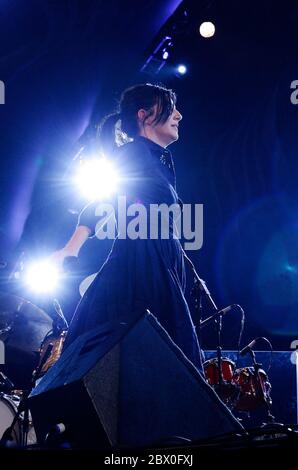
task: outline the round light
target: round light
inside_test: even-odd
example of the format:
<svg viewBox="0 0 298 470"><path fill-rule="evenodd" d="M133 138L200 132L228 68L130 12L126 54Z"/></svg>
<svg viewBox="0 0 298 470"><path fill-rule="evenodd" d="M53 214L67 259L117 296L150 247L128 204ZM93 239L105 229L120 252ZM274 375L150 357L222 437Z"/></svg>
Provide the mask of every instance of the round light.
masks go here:
<svg viewBox="0 0 298 470"><path fill-rule="evenodd" d="M110 161L104 158L99 159L94 159L86 161L81 161L76 178L75 177L76 183L82 195L89 200L102 199L111 195L115 190L117 186L118 178L116 173Z"/></svg>
<svg viewBox="0 0 298 470"><path fill-rule="evenodd" d="M167 60L169 56L169 53L166 49L163 53L163 56L162 56L164 60Z"/></svg>
<svg viewBox="0 0 298 470"><path fill-rule="evenodd" d="M202 37L207 38L208 38L212 37L215 33L215 27L213 23L208 21L209 22L203 22L200 26L199 31Z"/></svg>
<svg viewBox="0 0 298 470"><path fill-rule="evenodd" d="M177 67L177 71L180 75L184 75L187 71L187 69L185 65L181 64Z"/></svg>
<svg viewBox="0 0 298 470"><path fill-rule="evenodd" d="M59 271L56 265L47 260L44 260L33 263L26 268L24 273L25 277L25 282L28 287L36 292L42 293L51 292L56 288L60 275Z"/></svg>

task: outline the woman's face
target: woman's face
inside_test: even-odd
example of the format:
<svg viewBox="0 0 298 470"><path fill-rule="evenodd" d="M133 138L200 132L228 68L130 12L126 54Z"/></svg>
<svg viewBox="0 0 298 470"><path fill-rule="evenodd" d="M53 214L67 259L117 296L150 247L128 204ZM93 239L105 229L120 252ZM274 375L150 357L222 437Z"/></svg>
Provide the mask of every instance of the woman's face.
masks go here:
<svg viewBox="0 0 298 470"><path fill-rule="evenodd" d="M157 111L157 104L153 108L154 112L151 116L146 119L146 114L141 114L141 119L140 134L152 140L163 147L166 147L177 140L178 140L179 136L179 123L182 118L182 116L176 108L175 105L172 113L164 123L155 123L154 121L156 117ZM138 115L140 119L140 112L143 111L146 113L144 110L140 110Z"/></svg>

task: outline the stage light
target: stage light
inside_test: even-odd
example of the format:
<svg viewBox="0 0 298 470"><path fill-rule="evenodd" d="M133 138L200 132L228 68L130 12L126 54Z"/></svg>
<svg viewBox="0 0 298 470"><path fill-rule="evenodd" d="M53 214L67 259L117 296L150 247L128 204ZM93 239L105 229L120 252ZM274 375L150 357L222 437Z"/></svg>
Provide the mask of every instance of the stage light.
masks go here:
<svg viewBox="0 0 298 470"><path fill-rule="evenodd" d="M24 269L24 282L29 288L37 293L48 293L54 291L57 286L60 277L60 273L58 267L53 263L47 260L39 260L41 261L34 262Z"/></svg>
<svg viewBox="0 0 298 470"><path fill-rule="evenodd" d="M108 159L104 158L94 159L81 162L78 171L75 181L82 195L90 201L98 199L102 199L108 197L116 190L118 179L117 173Z"/></svg>
<svg viewBox="0 0 298 470"><path fill-rule="evenodd" d="M208 38L212 37L215 33L215 27L213 23L208 21L207 22L203 22L200 26L199 31L202 37L207 38Z"/></svg>
<svg viewBox="0 0 298 470"><path fill-rule="evenodd" d="M168 49L173 46L172 40L171 36L165 35L161 40L147 59L139 71L155 75L159 73L166 63L166 61L169 57L169 53Z"/></svg>
<svg viewBox="0 0 298 470"><path fill-rule="evenodd" d="M185 65L181 64L177 66L177 70L178 74L183 75L185 75L187 71L187 69Z"/></svg>

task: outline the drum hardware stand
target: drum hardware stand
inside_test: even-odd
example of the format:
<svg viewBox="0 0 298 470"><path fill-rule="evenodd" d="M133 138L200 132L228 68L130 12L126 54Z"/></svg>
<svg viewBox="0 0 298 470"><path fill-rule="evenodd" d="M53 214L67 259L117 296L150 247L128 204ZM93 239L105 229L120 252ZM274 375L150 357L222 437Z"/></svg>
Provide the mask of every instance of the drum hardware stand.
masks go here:
<svg viewBox="0 0 298 470"><path fill-rule="evenodd" d="M13 437L12 434L15 426L22 412L24 412L24 417L23 417L21 429L22 429L21 436L21 447L27 446L27 439L29 428L30 421L29 418L28 397L31 389L24 391L19 404L17 408L17 411L11 424L4 432L1 438L0 443L0 447L10 447L8 443L13 441Z"/></svg>
<svg viewBox="0 0 298 470"><path fill-rule="evenodd" d="M11 424L4 432L0 440L0 447L9 447L8 443L13 441L12 433L17 422L21 414L24 413L21 426L21 441L20 445L22 449L27 446L27 441L30 423L29 414L28 398L31 392L35 385L35 378L41 370L45 362L48 358L52 350L47 350L47 351L43 359L36 370L33 372L31 380L30 386L27 390L23 390L21 398L17 408L17 411Z"/></svg>
<svg viewBox="0 0 298 470"><path fill-rule="evenodd" d="M3 392L11 392L14 388L14 384L9 380L7 376L4 375L4 373L0 372L0 393Z"/></svg>
<svg viewBox="0 0 298 470"><path fill-rule="evenodd" d="M12 434L15 426L21 414L24 412L21 429L21 447L23 448L27 446L29 427L30 423L29 414L28 398L35 385L35 380L39 375L44 365L51 354L53 345L49 345L46 352L37 368L34 371L31 378L30 386L27 390L23 390L22 396L17 408L17 411L11 424L4 432L0 440L0 447L9 447L9 442L13 440ZM57 299L54 299L53 304L58 317L53 322L53 327L54 331L61 333L62 331L66 331L68 327L68 324L65 318L60 305ZM0 378L2 378L2 372Z"/></svg>
<svg viewBox="0 0 298 470"><path fill-rule="evenodd" d="M270 424L275 424L275 418L272 414L271 412L271 408L272 402L269 395L267 396L266 392L263 385L262 381L260 377L260 371L262 364L258 363L257 364L255 352L250 348L249 347L248 351L253 361L254 373L257 379L257 382L262 395L262 399L266 408L267 413L268 423L265 423L265 425Z"/></svg>
<svg viewBox="0 0 298 470"><path fill-rule="evenodd" d="M195 329L200 343L201 341L201 332L199 327L197 326L201 324L201 322L203 314L203 304L202 300L203 298L201 290L198 288L197 284L197 280L198 279L194 278L194 285L190 291L190 295L193 300L195 315Z"/></svg>
<svg viewBox="0 0 298 470"><path fill-rule="evenodd" d="M23 390L21 398L17 408L17 411L11 424L5 431L0 441L0 447L7 447L9 441L13 441L12 433L17 422L21 414L24 413L22 421L21 430L21 442L20 444L22 448L27 447L27 442L30 423L29 414L28 398L31 392L35 385L35 378L38 377L45 363L48 359L50 355L53 346L49 345L45 354L37 368L33 372L31 380L30 386L27 390Z"/></svg>

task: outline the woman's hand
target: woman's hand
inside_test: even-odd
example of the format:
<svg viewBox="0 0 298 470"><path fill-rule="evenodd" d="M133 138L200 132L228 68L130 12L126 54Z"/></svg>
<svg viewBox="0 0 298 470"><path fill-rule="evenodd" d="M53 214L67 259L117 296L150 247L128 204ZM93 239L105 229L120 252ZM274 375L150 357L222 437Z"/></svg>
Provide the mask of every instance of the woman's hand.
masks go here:
<svg viewBox="0 0 298 470"><path fill-rule="evenodd" d="M55 264L59 269L63 270L63 265L65 258L69 257L70 255L68 251L64 248L61 249L56 251L49 256L49 261Z"/></svg>
<svg viewBox="0 0 298 470"><path fill-rule="evenodd" d="M69 265L72 264L73 266L78 256L80 249L85 242L87 240L91 230L88 227L79 225L76 229L72 236L65 246L61 249L56 251L49 256L49 261L55 263L57 267L61 269L66 268L68 271L70 266L63 265L66 258L71 258L67 261L70 261Z"/></svg>

